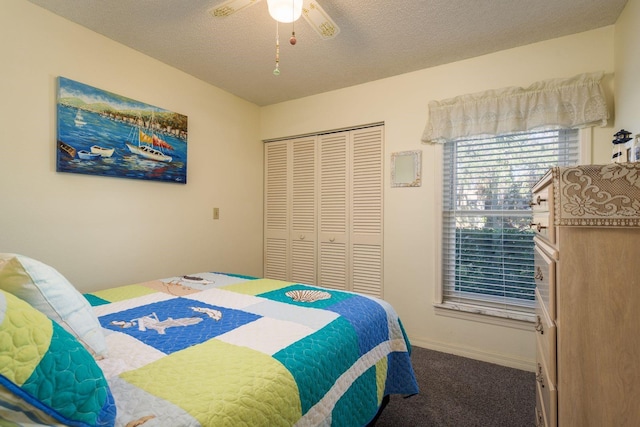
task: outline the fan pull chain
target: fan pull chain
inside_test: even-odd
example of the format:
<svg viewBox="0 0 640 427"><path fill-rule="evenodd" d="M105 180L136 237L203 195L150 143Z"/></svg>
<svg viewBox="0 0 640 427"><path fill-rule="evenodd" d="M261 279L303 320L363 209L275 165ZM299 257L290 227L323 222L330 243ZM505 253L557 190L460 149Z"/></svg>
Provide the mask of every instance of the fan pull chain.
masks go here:
<svg viewBox="0 0 640 427"><path fill-rule="evenodd" d="M279 52L280 48L279 41L279 30L278 23L276 20L276 55L275 68L273 72L274 75L276 76L280 75L279 64Z"/></svg>
<svg viewBox="0 0 640 427"><path fill-rule="evenodd" d="M293 19L295 17L294 2L292 2L292 33L291 37L290 37L289 41L292 46L296 44L297 40L295 34L295 19Z"/></svg>

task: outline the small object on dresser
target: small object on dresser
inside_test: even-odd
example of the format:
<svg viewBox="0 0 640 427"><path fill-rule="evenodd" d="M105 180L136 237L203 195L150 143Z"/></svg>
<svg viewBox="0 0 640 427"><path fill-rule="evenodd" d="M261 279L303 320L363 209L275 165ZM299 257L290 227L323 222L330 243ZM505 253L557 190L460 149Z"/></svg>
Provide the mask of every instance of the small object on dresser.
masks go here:
<svg viewBox="0 0 640 427"><path fill-rule="evenodd" d="M614 135L615 139L612 141L613 147L612 158L612 162L617 163L624 163L629 161L625 143L633 139L630 137L631 133L622 129L615 134Z"/></svg>
<svg viewBox="0 0 640 427"><path fill-rule="evenodd" d="M628 161L631 162L640 162L640 134L636 134L635 137L634 141L635 142L631 143L631 146L628 151Z"/></svg>

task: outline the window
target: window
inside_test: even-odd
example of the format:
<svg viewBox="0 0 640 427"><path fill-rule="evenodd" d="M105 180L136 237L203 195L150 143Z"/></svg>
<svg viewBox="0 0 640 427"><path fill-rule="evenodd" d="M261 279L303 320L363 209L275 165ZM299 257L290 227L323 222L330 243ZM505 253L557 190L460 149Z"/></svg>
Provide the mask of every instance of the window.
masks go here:
<svg viewBox="0 0 640 427"><path fill-rule="evenodd" d="M447 142L444 147L443 192L442 303L446 307L454 307L460 310L518 319L528 319L534 310L534 254L533 233L529 225L532 219L530 206L531 188L551 166L577 164L579 159L579 145L578 130L555 130L514 134L495 137Z"/></svg>

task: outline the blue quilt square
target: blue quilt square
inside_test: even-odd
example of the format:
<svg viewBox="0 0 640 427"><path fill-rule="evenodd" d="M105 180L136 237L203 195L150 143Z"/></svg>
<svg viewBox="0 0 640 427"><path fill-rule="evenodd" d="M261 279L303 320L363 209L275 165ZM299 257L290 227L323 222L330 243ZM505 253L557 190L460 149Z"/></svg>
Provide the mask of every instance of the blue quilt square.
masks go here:
<svg viewBox="0 0 640 427"><path fill-rule="evenodd" d="M252 313L211 305L201 302L183 298L175 298L168 300L149 304L102 316L99 319L102 326L108 329L128 334L136 339L165 353L169 354L206 341L260 318L261 316Z"/></svg>
<svg viewBox="0 0 640 427"><path fill-rule="evenodd" d="M385 386L385 395L390 394L406 394L410 395L419 393L419 387L417 383L409 355L405 352L393 352L388 355L388 367L387 380Z"/></svg>
<svg viewBox="0 0 640 427"><path fill-rule="evenodd" d="M327 310L334 311L350 322L357 334L361 356L366 353L381 343L389 340L389 330L387 314L386 310L379 304L373 300L356 294L354 297L326 308Z"/></svg>

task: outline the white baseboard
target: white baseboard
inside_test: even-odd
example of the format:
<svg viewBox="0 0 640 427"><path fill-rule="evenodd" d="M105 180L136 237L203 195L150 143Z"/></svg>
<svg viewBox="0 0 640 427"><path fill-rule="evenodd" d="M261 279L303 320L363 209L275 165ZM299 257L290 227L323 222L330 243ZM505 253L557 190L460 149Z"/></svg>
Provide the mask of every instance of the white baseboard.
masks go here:
<svg viewBox="0 0 640 427"><path fill-rule="evenodd" d="M428 349L452 354L473 359L496 364L512 368L533 372L535 372L536 367L536 363L534 359L523 359L502 354L485 352L474 348L458 346L440 342L410 338L411 345Z"/></svg>

